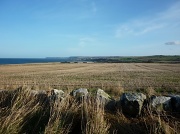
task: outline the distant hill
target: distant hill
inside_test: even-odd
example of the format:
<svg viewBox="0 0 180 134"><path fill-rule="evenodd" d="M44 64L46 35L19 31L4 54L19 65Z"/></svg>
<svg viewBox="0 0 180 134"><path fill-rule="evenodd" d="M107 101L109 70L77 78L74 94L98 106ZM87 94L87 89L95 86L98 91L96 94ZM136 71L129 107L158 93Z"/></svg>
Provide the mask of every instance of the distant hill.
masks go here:
<svg viewBox="0 0 180 134"><path fill-rule="evenodd" d="M124 56L126 57L122 56L111 56L89 57L79 57L81 56L75 57L69 57L72 59L70 60L83 61L100 62L101 63L180 63L180 55L169 56L165 55L155 55L153 56Z"/></svg>
<svg viewBox="0 0 180 134"><path fill-rule="evenodd" d="M106 63L180 63L180 55L175 55L171 56L167 55L155 55L153 56L79 56L63 57L47 57L47 59L63 59L67 61L74 62L83 62L81 61L89 62Z"/></svg>

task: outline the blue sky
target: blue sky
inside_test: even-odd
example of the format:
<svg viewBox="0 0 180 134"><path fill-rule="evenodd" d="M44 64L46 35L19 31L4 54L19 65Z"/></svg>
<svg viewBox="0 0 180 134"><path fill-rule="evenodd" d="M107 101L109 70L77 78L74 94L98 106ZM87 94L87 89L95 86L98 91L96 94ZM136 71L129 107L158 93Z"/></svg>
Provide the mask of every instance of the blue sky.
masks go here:
<svg viewBox="0 0 180 134"><path fill-rule="evenodd" d="M7 58L13 57L16 58L24 57L28 58L77 56L129 56L158 55L180 55L180 0L0 0L0 58L8 57Z"/></svg>

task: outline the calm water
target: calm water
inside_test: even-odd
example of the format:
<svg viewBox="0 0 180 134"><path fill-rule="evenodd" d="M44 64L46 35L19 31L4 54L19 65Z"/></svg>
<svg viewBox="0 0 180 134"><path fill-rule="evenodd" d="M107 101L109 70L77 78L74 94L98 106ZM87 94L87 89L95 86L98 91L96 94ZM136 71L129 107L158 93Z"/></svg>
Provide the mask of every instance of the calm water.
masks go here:
<svg viewBox="0 0 180 134"><path fill-rule="evenodd" d="M0 58L0 64L18 64L33 63L41 63L56 62L65 62L69 60L67 59L55 59L41 58Z"/></svg>

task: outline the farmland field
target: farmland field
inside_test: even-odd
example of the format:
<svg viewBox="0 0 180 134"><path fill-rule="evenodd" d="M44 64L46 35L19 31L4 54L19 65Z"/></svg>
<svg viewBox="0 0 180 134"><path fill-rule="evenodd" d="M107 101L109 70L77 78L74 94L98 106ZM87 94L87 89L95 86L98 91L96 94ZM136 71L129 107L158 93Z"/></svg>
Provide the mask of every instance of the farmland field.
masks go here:
<svg viewBox="0 0 180 134"><path fill-rule="evenodd" d="M78 87L95 88L99 87L105 89L117 87L121 87L126 90L130 90L137 89L135 90L145 89L149 87L162 91L165 90L169 92L173 91L180 92L180 64L171 64L137 63L80 63L71 63L67 64L57 63L50 63L46 64L32 64L10 65L0 65L0 84L1 88L9 87L14 86L29 85L33 86L36 85L56 87Z"/></svg>
<svg viewBox="0 0 180 134"><path fill-rule="evenodd" d="M179 102L174 103L172 98L164 96L170 94L180 94L180 64L136 63L55 63L49 63L45 64L0 65L0 89L17 89L15 90L0 90L0 133L4 134L19 133L35 133L50 134L54 133L67 134L72 134L76 133L85 134L122 134L136 133L145 134L178 134L180 131L180 124L179 109L171 105L176 103L179 108ZM123 112L123 101L119 97L123 98L124 92L132 92L130 91L144 93L145 98L147 97L146 101L141 98L137 100L129 101L125 101L128 108L130 107L130 114L139 109L138 113L139 115L132 117ZM151 103L147 103L154 95L158 97L168 98L169 109L165 109L164 105L167 101L161 105L157 104L155 108L151 106ZM83 96L79 99L74 96L68 95L76 88L88 88L89 93L87 98ZM101 96L98 99L97 88L101 88L107 92L108 99L107 104L103 103ZM52 93L55 89L51 90L53 88L62 89L63 95L62 99L54 98ZM141 99L143 100L142 105L133 102L142 102ZM44 90L38 92L39 88ZM51 94L48 94L50 90Z"/></svg>

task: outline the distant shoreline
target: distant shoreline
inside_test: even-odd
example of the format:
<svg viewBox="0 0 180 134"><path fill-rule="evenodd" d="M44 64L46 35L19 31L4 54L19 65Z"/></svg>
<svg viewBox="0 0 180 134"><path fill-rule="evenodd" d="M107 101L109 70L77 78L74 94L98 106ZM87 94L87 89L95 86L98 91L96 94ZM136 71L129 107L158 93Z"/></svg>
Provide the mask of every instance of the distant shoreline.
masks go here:
<svg viewBox="0 0 180 134"><path fill-rule="evenodd" d="M84 62L84 63L88 62L103 63L180 63L180 55L169 56L163 55L157 55L153 56L91 56L82 56L64 57L55 57L37 58L0 58L0 65L13 64L21 64L38 63L75 63Z"/></svg>

